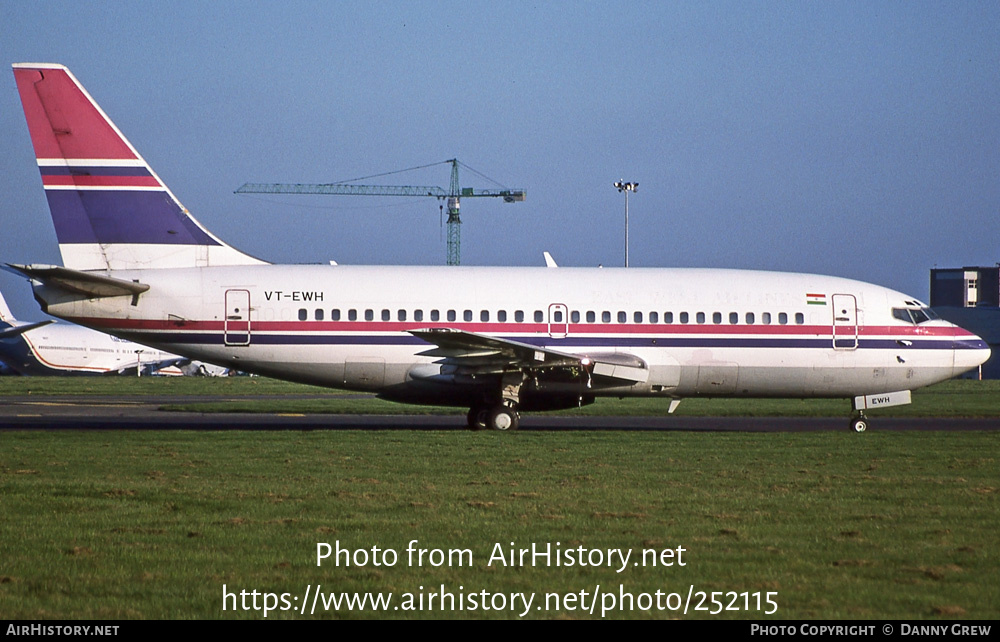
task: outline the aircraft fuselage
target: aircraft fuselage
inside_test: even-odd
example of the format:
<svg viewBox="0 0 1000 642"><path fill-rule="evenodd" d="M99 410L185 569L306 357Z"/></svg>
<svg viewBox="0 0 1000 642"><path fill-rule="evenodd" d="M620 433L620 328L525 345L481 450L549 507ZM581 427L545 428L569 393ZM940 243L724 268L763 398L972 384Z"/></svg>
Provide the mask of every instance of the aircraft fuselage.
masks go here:
<svg viewBox="0 0 1000 642"><path fill-rule="evenodd" d="M575 354L624 354L639 358L649 372L644 381L595 383L582 376L536 377L537 390L570 395L660 395L664 396L847 397L911 389L948 379L980 363L987 348L979 338L944 321L902 322L892 311L923 307L905 295L880 286L829 276L713 269L649 269L345 266L299 265L108 271L111 277L150 285L148 293L91 299L42 285L35 288L48 313L141 343L237 369L329 387L374 391L409 401L466 405L478 382L450 371L436 357L417 354L434 347L407 331L429 328L461 329Z"/></svg>

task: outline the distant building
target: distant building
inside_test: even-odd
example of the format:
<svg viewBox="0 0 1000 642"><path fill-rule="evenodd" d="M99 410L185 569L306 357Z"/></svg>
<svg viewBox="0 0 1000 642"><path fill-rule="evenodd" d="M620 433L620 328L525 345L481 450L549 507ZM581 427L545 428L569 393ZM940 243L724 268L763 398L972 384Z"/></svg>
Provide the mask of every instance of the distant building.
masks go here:
<svg viewBox="0 0 1000 642"><path fill-rule="evenodd" d="M993 267L971 267L931 270L930 291L930 305L939 316L978 335L989 344L993 352L990 359L982 366L982 378L1000 379L1000 265Z"/></svg>
<svg viewBox="0 0 1000 642"><path fill-rule="evenodd" d="M931 270L930 296L931 306L964 307L972 307L983 306L1000 307L1000 266L996 267L972 267Z"/></svg>

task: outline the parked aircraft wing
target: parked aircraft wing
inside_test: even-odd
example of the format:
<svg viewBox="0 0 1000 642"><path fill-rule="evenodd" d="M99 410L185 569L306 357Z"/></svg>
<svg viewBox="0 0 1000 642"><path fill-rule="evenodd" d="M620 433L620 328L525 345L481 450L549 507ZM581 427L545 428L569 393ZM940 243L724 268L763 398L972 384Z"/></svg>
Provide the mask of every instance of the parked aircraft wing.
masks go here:
<svg viewBox="0 0 1000 642"><path fill-rule="evenodd" d="M44 326L56 322L50 319L51 320L46 320L17 326L13 326L0 329L0 339L5 339L20 335L24 333Z"/></svg>

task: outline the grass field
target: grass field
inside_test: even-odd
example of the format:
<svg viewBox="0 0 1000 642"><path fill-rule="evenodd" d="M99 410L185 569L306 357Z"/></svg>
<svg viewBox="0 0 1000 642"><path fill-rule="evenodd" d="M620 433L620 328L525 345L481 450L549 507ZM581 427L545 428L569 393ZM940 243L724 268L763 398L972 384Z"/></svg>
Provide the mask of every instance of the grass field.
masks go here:
<svg viewBox="0 0 1000 642"><path fill-rule="evenodd" d="M508 434L427 431L201 432L172 431L0 432L0 616L10 619L67 618L264 618L297 618L465 617L508 618L615 618L765 618L776 604L772 618L987 619L1000 617L1000 562L996 550L999 521L996 432L782 433L529 432ZM0 395L151 396L189 397L175 408L224 411L410 413L415 408L267 379L101 378L0 378ZM917 416L997 416L1000 412L1000 384L957 380L914 393L914 405L879 412ZM846 401L688 399L677 414L847 416ZM506 564L510 550L534 545L568 551L630 550L629 565L565 566ZM344 605L299 614L307 589L314 594L379 592L394 599L388 607L350 610ZM569 413L662 414L665 402L609 399ZM426 550L467 551L451 565L411 564L405 549L414 538ZM317 544L369 553L348 565L316 564ZM682 548L684 566L651 565L649 554ZM375 565L372 547L398 554L394 565ZM466 607L429 602L442 588ZM504 608L482 610L483 591L504 601ZM224 396L225 403L196 403L200 395ZM510 597L521 593L532 596L530 608ZM673 608L690 593L688 614ZM623 593L633 595L633 610L619 603ZM492 557L496 545L506 553L504 562Z"/></svg>
<svg viewBox="0 0 1000 642"><path fill-rule="evenodd" d="M391 592L394 600L387 610L317 610L314 617L436 617L519 618L524 606L499 610L393 610L407 598L444 589L455 594L532 594L528 618L599 618L609 596L603 593L593 615L581 609L595 592L695 595L688 612L609 609L606 617L764 618L752 596L770 593L778 609L770 618L989 619L1000 617L998 433L775 433L771 434L603 432L516 433L315 431L311 432L3 432L0 453L0 614L7 619L70 618L263 618L262 611L234 611L240 590L274 596L268 619L304 617L282 605L298 610L306 592ZM494 544L518 548L557 543L565 549L627 549L636 558L645 550L683 549L684 566L579 567L489 564ZM315 564L318 542L353 549L391 549L399 555L395 566ZM471 565L411 566L406 559L407 543L414 539L425 549L468 549ZM694 610L700 592L718 592L719 605L741 608L716 615ZM234 595L223 612L223 585ZM701 605L716 611L708 596Z"/></svg>

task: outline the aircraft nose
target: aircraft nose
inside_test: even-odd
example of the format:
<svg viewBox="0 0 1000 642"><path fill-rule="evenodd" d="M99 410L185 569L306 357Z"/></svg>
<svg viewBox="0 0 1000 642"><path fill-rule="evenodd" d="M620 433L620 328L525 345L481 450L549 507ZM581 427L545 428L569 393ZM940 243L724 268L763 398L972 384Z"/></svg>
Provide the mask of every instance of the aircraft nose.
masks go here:
<svg viewBox="0 0 1000 642"><path fill-rule="evenodd" d="M987 361L991 355L991 347L980 337L970 333L964 333L955 337L953 342L954 358L954 371L952 375L956 376L978 367Z"/></svg>

